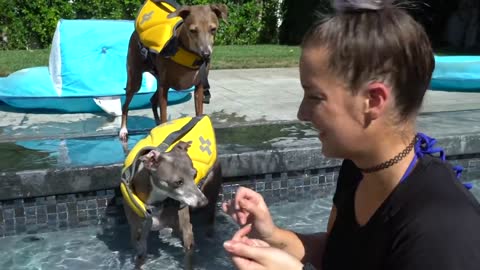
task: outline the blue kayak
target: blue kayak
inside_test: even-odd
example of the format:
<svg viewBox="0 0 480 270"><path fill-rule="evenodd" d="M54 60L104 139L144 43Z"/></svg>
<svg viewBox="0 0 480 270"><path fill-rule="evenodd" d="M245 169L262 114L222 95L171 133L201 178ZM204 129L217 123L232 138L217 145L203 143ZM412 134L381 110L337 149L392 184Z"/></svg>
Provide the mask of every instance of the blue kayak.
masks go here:
<svg viewBox="0 0 480 270"><path fill-rule="evenodd" d="M480 92L480 56L435 56L435 68L432 77L430 88L431 90L435 90L459 92Z"/></svg>
<svg viewBox="0 0 480 270"><path fill-rule="evenodd" d="M33 67L15 72L4 78L0 78L0 101L12 107L24 110L40 110L55 111L67 113L87 113L100 112L104 110L99 102L118 99L119 103L112 105L107 105L113 109L121 112L120 103L123 104L125 100L124 82L112 80L109 89L102 89L101 85L93 89L85 89L92 91L89 93L86 91L80 95L71 94L68 90L68 86L64 86L63 94L59 96L55 90L47 67ZM144 86L140 90L134 97L129 107L131 109L151 108L150 99L156 88L156 82L152 85L155 87L147 87L150 83L149 74L145 73L143 82ZM181 103L191 99L191 89L183 91L178 91L170 89L168 93L168 105ZM116 92L112 92L111 89L116 89Z"/></svg>

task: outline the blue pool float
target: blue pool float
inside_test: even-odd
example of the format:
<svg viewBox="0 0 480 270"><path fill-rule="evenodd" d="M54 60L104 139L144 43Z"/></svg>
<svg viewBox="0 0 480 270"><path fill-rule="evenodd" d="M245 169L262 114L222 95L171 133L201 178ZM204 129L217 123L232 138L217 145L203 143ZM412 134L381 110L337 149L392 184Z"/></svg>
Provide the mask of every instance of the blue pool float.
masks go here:
<svg viewBox="0 0 480 270"><path fill-rule="evenodd" d="M480 56L435 56L435 68L432 77L430 88L432 90L436 90L458 92L480 92Z"/></svg>
<svg viewBox="0 0 480 270"><path fill-rule="evenodd" d="M109 84L112 88L101 90L101 86L93 88L84 88L84 90L90 90L90 93L85 92L80 95L73 93L58 95L55 90L48 71L48 67L35 67L20 70L11 74L5 78L0 78L0 101L10 106L18 109L29 110L56 111L66 113L90 113L103 111L117 115L121 112L121 105L125 100L125 94L123 82L113 80ZM151 107L150 103L150 99L155 91L155 87L148 87L144 86L134 97L128 108L133 109L147 108ZM176 91L171 89L168 93L168 104L170 105L184 102L190 100L191 96L190 91ZM147 78L149 74L144 74L144 85ZM109 91L116 88L117 92Z"/></svg>
<svg viewBox="0 0 480 270"><path fill-rule="evenodd" d="M31 110L37 109L44 110L56 110L71 113L82 113L103 111L117 116L121 114L121 106L124 102L127 77L126 63L129 39L134 29L134 22L126 20L66 20L62 19L58 23L52 42L48 66L35 67L19 70L4 78L0 78L0 100L9 105L16 108ZM139 93L135 95L129 108L133 109L150 107L150 99L157 87L157 82L154 76L149 73L144 73L141 87ZM168 104L183 103L191 98L193 87L189 89L169 89L168 96Z"/></svg>

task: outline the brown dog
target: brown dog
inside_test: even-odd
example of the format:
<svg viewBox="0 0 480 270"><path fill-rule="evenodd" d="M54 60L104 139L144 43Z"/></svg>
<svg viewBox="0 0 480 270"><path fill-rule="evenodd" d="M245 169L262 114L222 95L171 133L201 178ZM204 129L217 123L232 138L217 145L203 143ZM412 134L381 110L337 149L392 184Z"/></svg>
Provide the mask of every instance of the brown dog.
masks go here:
<svg viewBox="0 0 480 270"><path fill-rule="evenodd" d="M194 209L207 218L208 233L211 237L214 229L216 205L222 182L221 173L221 168L218 162L214 164L212 170L206 175L204 183L200 188L195 184L194 180L196 173L191 160L187 153L190 143L181 141L169 152L160 152L154 149L142 154L139 159L141 161L137 172L133 178L131 184L132 190L140 200L147 204L157 206L152 210L151 217L144 218L138 215L129 203L124 203L124 210L130 227L131 239L137 253L136 264L138 269L144 262L147 250L147 237L151 231L158 231L164 228L172 228L175 235L181 236L186 253L185 258L186 269L192 269L191 257L194 240L190 215L190 210ZM186 206L180 209L180 204L184 204Z"/></svg>
<svg viewBox="0 0 480 270"><path fill-rule="evenodd" d="M204 91L209 89L207 78L210 66L210 60L213 50L214 39L219 25L219 19L227 20L228 8L223 4L211 4L209 5L181 6L168 16L168 18L182 17L182 22L176 30L177 38L170 50L182 49L196 55L200 61L192 67L187 66L177 63L171 55L153 54L149 53L149 57L145 57L145 50L142 51L140 36L137 31L133 32L130 39L127 60L127 74L126 99L122 109L122 115L121 128L119 134L120 139L125 143L128 139L127 121L129 105L135 93L139 91L142 81L142 72L150 72L157 78L157 90L151 99L153 114L157 125L167 121L167 95L170 88L178 90L188 89L195 85L194 98L196 116L203 114L203 103L210 102L204 100ZM163 2L158 0L148 0L159 4ZM160 118L157 112L160 106Z"/></svg>

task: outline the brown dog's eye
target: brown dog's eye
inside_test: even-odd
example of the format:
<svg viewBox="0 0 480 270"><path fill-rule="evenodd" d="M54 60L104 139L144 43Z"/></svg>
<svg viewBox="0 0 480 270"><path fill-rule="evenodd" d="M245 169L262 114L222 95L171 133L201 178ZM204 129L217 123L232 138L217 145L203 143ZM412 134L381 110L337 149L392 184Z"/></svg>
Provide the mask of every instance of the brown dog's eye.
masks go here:
<svg viewBox="0 0 480 270"><path fill-rule="evenodd" d="M214 33L216 33L217 29L218 28L211 28L211 32Z"/></svg>
<svg viewBox="0 0 480 270"><path fill-rule="evenodd" d="M199 33L198 32L198 30L196 29L190 29L190 33L195 34Z"/></svg>

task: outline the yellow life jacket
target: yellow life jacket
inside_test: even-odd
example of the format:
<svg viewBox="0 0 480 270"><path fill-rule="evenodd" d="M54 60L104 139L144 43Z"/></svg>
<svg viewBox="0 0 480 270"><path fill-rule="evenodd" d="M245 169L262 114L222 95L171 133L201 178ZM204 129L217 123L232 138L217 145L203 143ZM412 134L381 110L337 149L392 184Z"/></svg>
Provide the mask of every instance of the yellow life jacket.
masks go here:
<svg viewBox="0 0 480 270"><path fill-rule="evenodd" d="M123 196L127 203L139 216L144 217L148 215L147 211L147 207L130 189L130 182L136 172L139 162L142 162L137 159L147 151L153 149L158 149L163 152L170 152L179 141L187 142L191 141L191 145L188 149L187 153L192 161L194 168L198 171L195 179L195 183L200 186L212 168L217 159L216 139L211 119L206 115L195 117L185 117L170 121L158 126L151 130L150 134L135 145L125 159L122 172L121 191Z"/></svg>
<svg viewBox="0 0 480 270"><path fill-rule="evenodd" d="M183 19L179 17L168 18L167 16L175 11L177 9L167 1L161 1L155 4L152 0L147 0L142 7L135 20L135 28L140 38L141 43L152 52L157 53L161 53L169 42L177 36L176 29L183 23ZM204 60L197 54L179 46L177 52L170 58L175 62L183 66L194 69L199 69Z"/></svg>

